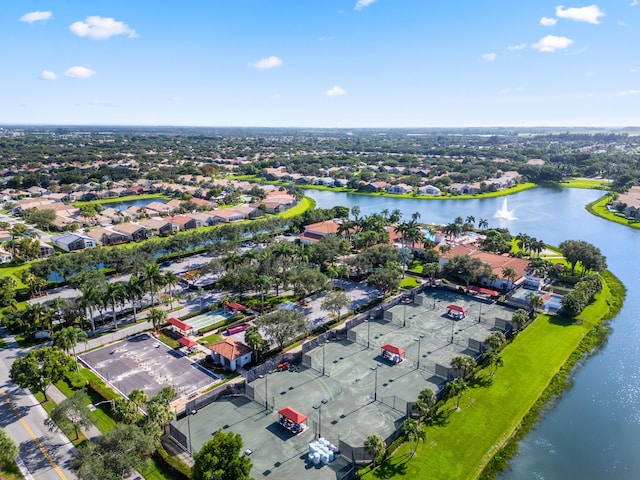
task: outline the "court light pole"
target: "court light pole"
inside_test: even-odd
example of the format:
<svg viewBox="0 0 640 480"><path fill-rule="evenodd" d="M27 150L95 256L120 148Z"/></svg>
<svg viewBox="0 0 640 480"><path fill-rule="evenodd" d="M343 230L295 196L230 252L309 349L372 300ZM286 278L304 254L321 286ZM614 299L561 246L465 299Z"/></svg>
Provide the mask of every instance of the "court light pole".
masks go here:
<svg viewBox="0 0 640 480"><path fill-rule="evenodd" d="M265 410L268 410L268 379L267 375L259 375L258 377L265 380Z"/></svg>
<svg viewBox="0 0 640 480"><path fill-rule="evenodd" d="M481 323L482 309L482 303L480 303L480 308L479 312L478 323Z"/></svg>
<svg viewBox="0 0 640 480"><path fill-rule="evenodd" d="M330 342L326 341L322 344L322 374L324 377L325 373L325 346Z"/></svg>
<svg viewBox="0 0 640 480"><path fill-rule="evenodd" d="M413 338L415 339L413 340L418 342L418 354L417 365L417 369L419 369L420 365L420 353L421 341L423 337L424 339L424 334L420 334L417 338Z"/></svg>
<svg viewBox="0 0 640 480"><path fill-rule="evenodd" d="M322 405L329 403L327 399L323 398L320 402L319 404L315 404L311 407L317 410L318 410L318 429L317 438L318 438L322 437L321 433L322 409Z"/></svg>
<svg viewBox="0 0 640 480"><path fill-rule="evenodd" d="M454 340L454 331L455 323L455 319L452 315L451 319L452 319L451 335L450 344L452 344Z"/></svg>
<svg viewBox="0 0 640 480"><path fill-rule="evenodd" d="M374 371L374 402L377 401L377 384L378 372L378 368L382 366L383 365L379 363L375 366L370 367L371 370Z"/></svg>
<svg viewBox="0 0 640 480"><path fill-rule="evenodd" d="M372 319L370 315L365 321L366 323L367 321L367 348L370 348L370 324Z"/></svg>

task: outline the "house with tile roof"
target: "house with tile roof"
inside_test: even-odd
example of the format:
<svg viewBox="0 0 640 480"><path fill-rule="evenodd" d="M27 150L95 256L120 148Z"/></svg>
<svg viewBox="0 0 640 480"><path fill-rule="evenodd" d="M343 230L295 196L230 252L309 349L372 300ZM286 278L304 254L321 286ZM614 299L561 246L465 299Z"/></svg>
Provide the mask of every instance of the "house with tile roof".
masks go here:
<svg viewBox="0 0 640 480"><path fill-rule="evenodd" d="M251 349L244 344L230 337L228 337L223 340L215 343L208 347L212 350L211 355L213 362L220 365L227 370L234 371L239 367L243 367L251 361Z"/></svg>

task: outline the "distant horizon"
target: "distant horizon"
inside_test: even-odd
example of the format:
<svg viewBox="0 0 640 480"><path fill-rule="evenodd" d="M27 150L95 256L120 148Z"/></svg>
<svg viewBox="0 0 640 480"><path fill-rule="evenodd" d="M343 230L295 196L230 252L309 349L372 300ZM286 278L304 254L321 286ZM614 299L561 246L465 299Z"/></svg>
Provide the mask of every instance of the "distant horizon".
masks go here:
<svg viewBox="0 0 640 480"><path fill-rule="evenodd" d="M563 5L558 0L471 2L427 2L423 0L224 0L177 3L169 0L159 0L152 5L128 0L94 0L90 2L60 2L53 0L27 0L5 3L0 21L0 41L9 46L3 58L3 87L0 91L0 123L7 125L74 125L209 128L321 128L358 129L475 128L619 128L640 123L640 61L636 53L640 38L640 0Z"/></svg>

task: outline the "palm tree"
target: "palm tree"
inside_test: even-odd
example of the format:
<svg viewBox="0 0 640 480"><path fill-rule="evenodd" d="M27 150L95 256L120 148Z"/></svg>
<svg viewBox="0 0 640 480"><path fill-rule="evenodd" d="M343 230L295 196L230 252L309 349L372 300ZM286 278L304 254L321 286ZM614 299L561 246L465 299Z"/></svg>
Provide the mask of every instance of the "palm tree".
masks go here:
<svg viewBox="0 0 640 480"><path fill-rule="evenodd" d="M400 221L402 217L402 214L400 210L396 208L397 209L392 210L390 215L389 216L389 223L394 224Z"/></svg>
<svg viewBox="0 0 640 480"><path fill-rule="evenodd" d="M93 312L94 307L99 303L99 293L97 288L93 285L89 284L82 285L82 293L80 299L80 303L85 309L89 311L89 315L92 331L95 335L95 324Z"/></svg>
<svg viewBox="0 0 640 480"><path fill-rule="evenodd" d="M415 451L413 447L413 442L426 439L426 433L417 421L413 419L406 419L402 424L402 431L409 441L410 445L411 456L415 455Z"/></svg>
<svg viewBox="0 0 640 480"><path fill-rule="evenodd" d="M147 315L147 320L151 322L155 333L157 334L160 326L162 326L166 322L167 318L167 312L163 310L160 310L154 307L152 307L149 311Z"/></svg>
<svg viewBox="0 0 640 480"><path fill-rule="evenodd" d="M104 301L105 305L112 305L112 316L114 324L114 329L118 330L117 329L117 324L116 305L124 299L126 295L126 290L124 286L121 282L111 282L106 284L106 290L104 293Z"/></svg>
<svg viewBox="0 0 640 480"><path fill-rule="evenodd" d="M487 351L484 355L486 359L487 359L489 363L490 377L493 377L498 367L504 366L504 361L500 353L496 350L491 350Z"/></svg>
<svg viewBox="0 0 640 480"><path fill-rule="evenodd" d="M455 410L460 410L459 404L462 396L468 389L467 383L462 377L458 377L451 381L447 385L447 392L450 398L456 398Z"/></svg>
<svg viewBox="0 0 640 480"><path fill-rule="evenodd" d="M147 287L151 294L151 299L152 307L155 306L155 294L157 289L163 285L164 278L160 269L157 263L151 263L147 265L143 275L143 282Z"/></svg>
<svg viewBox="0 0 640 480"><path fill-rule="evenodd" d="M471 216L467 216L465 221L470 224L473 225L475 225L475 222L476 220L474 216L470 215Z"/></svg>
<svg viewBox="0 0 640 480"><path fill-rule="evenodd" d="M139 389L134 389L128 394L128 399L132 402L138 407L143 407L148 401L148 396L143 390Z"/></svg>
<svg viewBox="0 0 640 480"><path fill-rule="evenodd" d="M430 388L426 387L419 392L418 398L413 407L419 416L419 422L424 419L425 421L429 418L431 410L435 405L437 401L436 395Z"/></svg>
<svg viewBox="0 0 640 480"><path fill-rule="evenodd" d="M518 247L524 251L528 251L530 247L531 241L532 240L530 236L526 234L522 233L519 233L516 237Z"/></svg>
<svg viewBox="0 0 640 480"><path fill-rule="evenodd" d="M223 260L223 265L228 269L234 269L243 262L243 258L235 252L230 252Z"/></svg>
<svg viewBox="0 0 640 480"><path fill-rule="evenodd" d="M528 292L530 293L527 293L526 298L528 301L530 306L534 311L544 306L544 301L542 297L532 292Z"/></svg>
<svg viewBox="0 0 640 480"><path fill-rule="evenodd" d="M489 226L489 224L487 220L481 218L478 223L479 228L483 230L486 230Z"/></svg>
<svg viewBox="0 0 640 480"><path fill-rule="evenodd" d="M62 329L54 334L52 338L53 345L62 349L68 354L71 349L72 352L75 359L77 372L79 372L79 367L75 351L75 347L77 343L88 340L87 334L81 329L75 326L71 326Z"/></svg>
<svg viewBox="0 0 640 480"><path fill-rule="evenodd" d="M450 252L452 248L451 245L445 244L440 244L440 246L439 250L441 254L441 255L445 255Z"/></svg>
<svg viewBox="0 0 640 480"><path fill-rule="evenodd" d="M255 278L253 286L255 290L259 291L261 298L261 308L260 312L262 313L264 310L264 300L265 294L269 291L272 282L272 278L266 275L260 275Z"/></svg>
<svg viewBox="0 0 640 480"><path fill-rule="evenodd" d="M165 285L168 285L169 289L170 301L170 308L173 309L173 288L180 282L180 278L174 271L168 270L164 272L163 280Z"/></svg>
<svg viewBox="0 0 640 480"><path fill-rule="evenodd" d="M394 228L394 233L400 235L401 243L403 248L405 245L405 239L406 234L408 231L408 224L405 222L404 222L397 224Z"/></svg>
<svg viewBox="0 0 640 480"><path fill-rule="evenodd" d="M509 266L506 266L502 268L502 276L510 281L511 285L511 287L513 287L513 283L518 275L516 271L513 267Z"/></svg>
<svg viewBox="0 0 640 480"><path fill-rule="evenodd" d="M370 454L373 460L373 468L377 467L376 466L376 459L384 454L386 450L386 445L383 439L380 435L376 434L371 434L365 439L364 446L365 451Z"/></svg>
<svg viewBox="0 0 640 480"><path fill-rule="evenodd" d="M413 213L412 212L411 217L413 222L415 223L421 216L420 212L417 211Z"/></svg>
<svg viewBox="0 0 640 480"><path fill-rule="evenodd" d="M499 350L500 346L506 341L504 334L500 331L496 331L488 335L484 341L484 344L488 346L490 350Z"/></svg>
<svg viewBox="0 0 640 480"><path fill-rule="evenodd" d="M469 372L472 371L476 364L475 360L471 357L467 355L461 355L454 357L451 361L451 367L462 372L462 378L466 377Z"/></svg>
<svg viewBox="0 0 640 480"><path fill-rule="evenodd" d="M133 316L134 322L137 322L136 316L137 314L136 302L140 300L144 295L144 288L143 283L137 276L133 275L130 278L126 288L126 293L127 299L131 302L133 309Z"/></svg>

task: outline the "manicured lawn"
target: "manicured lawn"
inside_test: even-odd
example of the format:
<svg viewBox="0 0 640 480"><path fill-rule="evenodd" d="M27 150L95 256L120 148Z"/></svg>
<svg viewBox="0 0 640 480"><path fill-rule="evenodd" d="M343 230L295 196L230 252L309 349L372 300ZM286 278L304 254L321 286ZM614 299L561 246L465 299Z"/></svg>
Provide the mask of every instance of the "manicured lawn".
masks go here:
<svg viewBox="0 0 640 480"><path fill-rule="evenodd" d="M407 276L401 281L400 286L400 288L409 289L415 288L416 286L420 285L421 282L416 278L411 276Z"/></svg>
<svg viewBox="0 0 640 480"><path fill-rule="evenodd" d="M611 181L606 181L594 179L578 178L573 179L569 179L565 181L561 182L561 186L569 188L595 189L599 189L608 190L611 184Z"/></svg>
<svg viewBox="0 0 640 480"><path fill-rule="evenodd" d="M178 475L174 475L162 462L157 461L152 457L148 463L148 467L140 470L140 472L146 480L182 480L184 477Z"/></svg>
<svg viewBox="0 0 640 480"><path fill-rule="evenodd" d="M4 265L0 265L0 277L12 276L17 283L17 289L24 289L28 288L22 281L22 273L30 267L30 263L24 263L19 265L12 264Z"/></svg>
<svg viewBox="0 0 640 480"><path fill-rule="evenodd" d="M607 208L608 196L605 196L587 205L586 208L592 214L603 218L610 221L634 228L640 228L640 222L629 220L612 212Z"/></svg>
<svg viewBox="0 0 640 480"><path fill-rule="evenodd" d="M216 334L212 334L207 336L200 339L198 343L203 343L203 342L207 345L209 345L217 342L221 340L222 339L221 335Z"/></svg>
<svg viewBox="0 0 640 480"><path fill-rule="evenodd" d="M504 366L498 369L492 379L485 369L478 374L470 389L462 398L459 411L455 411L453 401L446 402L442 409L442 414L432 426L427 427L427 440L418 446L415 456L409 456L409 443L403 444L388 462L373 472L365 473L362 478L368 479L383 478L431 479L436 478L475 479L490 459L510 437L553 378L578 346L584 335L594 327L609 311L607 300L611 294L607 284L595 301L584 310L580 321L572 322L560 318L541 315L510 344L502 352Z"/></svg>
<svg viewBox="0 0 640 480"><path fill-rule="evenodd" d="M315 208L316 202L312 199L308 197L304 197L299 200L298 204L287 210L281 213L276 215L277 216L286 219L292 218L302 214L306 211Z"/></svg>
<svg viewBox="0 0 640 480"><path fill-rule="evenodd" d="M169 347L173 349L179 348L181 346L179 342L169 337L164 333L161 331L158 332L158 336L157 338L162 342Z"/></svg>

